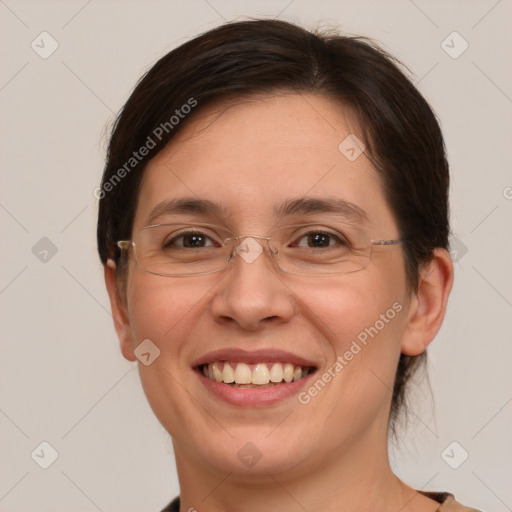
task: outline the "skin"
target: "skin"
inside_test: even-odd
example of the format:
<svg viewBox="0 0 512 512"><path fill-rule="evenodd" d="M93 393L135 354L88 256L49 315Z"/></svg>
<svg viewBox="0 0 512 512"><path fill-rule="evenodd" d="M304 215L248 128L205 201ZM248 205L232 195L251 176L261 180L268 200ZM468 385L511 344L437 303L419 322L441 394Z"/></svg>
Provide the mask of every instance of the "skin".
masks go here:
<svg viewBox="0 0 512 512"><path fill-rule="evenodd" d="M428 266L421 270L418 293L408 293L401 245L375 248L370 265L362 271L340 276L313 278L288 275L276 271L265 254L249 265L238 256L226 271L203 276L173 278L152 275L141 270L130 255L126 281L116 281L115 264L110 260L105 268L105 278L122 353L129 361L135 361L134 348L148 337L162 352L150 366L139 365L140 378L152 409L173 440L181 491L181 510L250 512L264 510L353 511L373 509L383 511L434 511L440 505L409 488L394 475L388 462L387 431L392 387L400 353L417 355L423 352L441 327L453 279L453 269L448 252L439 248ZM380 178L364 154L351 163L338 149L339 143L357 128L349 110L320 96L289 94L258 97L212 105L190 120L167 147L148 163L141 187L133 233L147 224L148 213L163 200L192 196L221 202L232 214L223 220L235 233L266 235L279 219L273 218L272 205L285 199L307 197L338 197L357 205L366 212L374 240L400 238L396 222L385 199ZM371 326L397 301L404 307L322 391L304 406L294 397L266 407L238 407L218 400L205 389L190 366L193 360L214 349L241 347L247 350L279 348L314 361L320 376L367 326ZM261 452L261 458L251 469L241 463L236 453L249 441ZM316 214L313 218L293 218L289 220L329 223L334 217ZM218 222L216 218L187 216L186 220Z"/></svg>

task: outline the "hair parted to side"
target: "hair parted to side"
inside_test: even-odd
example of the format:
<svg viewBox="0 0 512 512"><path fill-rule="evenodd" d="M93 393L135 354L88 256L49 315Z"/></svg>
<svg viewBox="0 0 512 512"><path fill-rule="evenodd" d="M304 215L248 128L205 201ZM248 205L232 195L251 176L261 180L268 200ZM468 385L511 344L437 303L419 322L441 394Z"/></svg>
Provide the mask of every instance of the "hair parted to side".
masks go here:
<svg viewBox="0 0 512 512"><path fill-rule="evenodd" d="M367 39L330 33L314 33L288 22L276 20L252 20L224 24L189 41L165 55L143 76L115 121L112 131L102 180L97 231L98 252L103 265L110 257L118 263L120 254L116 241L131 238L140 184L145 166L197 112L213 102L228 97L243 97L280 91L318 94L350 108L357 116L360 134L366 147L365 151L381 178L386 199L395 217L402 238L408 240L403 246L409 292L417 291L420 270L431 258L435 248L449 248L448 194L449 171L441 129L430 106L399 67L398 61ZM425 353L418 356L401 355L396 375L390 414L390 428L394 432L398 413L404 405L406 384L425 357ZM146 158L134 161L133 152L148 146L148 136L152 144ZM195 106L188 115L185 105Z"/></svg>

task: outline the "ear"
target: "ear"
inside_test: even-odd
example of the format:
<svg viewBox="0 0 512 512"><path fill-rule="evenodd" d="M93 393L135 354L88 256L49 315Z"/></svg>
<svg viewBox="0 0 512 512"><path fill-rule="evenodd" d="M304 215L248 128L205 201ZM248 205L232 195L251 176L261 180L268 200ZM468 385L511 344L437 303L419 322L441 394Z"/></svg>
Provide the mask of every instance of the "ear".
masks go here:
<svg viewBox="0 0 512 512"><path fill-rule="evenodd" d="M134 348L126 305L118 289L116 281L116 264L112 259L108 259L104 269L105 282L109 297L115 329L120 342L121 351L124 357L130 361L135 361Z"/></svg>
<svg viewBox="0 0 512 512"><path fill-rule="evenodd" d="M418 291L412 296L408 310L408 319L401 347L401 352L406 355L415 356L423 353L440 329L444 318L448 299L453 283L453 264L449 253L444 249L436 249L431 261L421 270Z"/></svg>

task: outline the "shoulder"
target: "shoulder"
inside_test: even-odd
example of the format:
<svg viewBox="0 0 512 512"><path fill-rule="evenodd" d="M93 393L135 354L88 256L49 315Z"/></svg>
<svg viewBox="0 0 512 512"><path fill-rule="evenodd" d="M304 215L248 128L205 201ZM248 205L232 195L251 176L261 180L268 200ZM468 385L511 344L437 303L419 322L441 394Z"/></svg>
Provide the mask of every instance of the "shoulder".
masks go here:
<svg viewBox="0 0 512 512"><path fill-rule="evenodd" d="M160 512L179 512L180 510L180 502L179 495Z"/></svg>
<svg viewBox="0 0 512 512"><path fill-rule="evenodd" d="M434 500L441 504L437 511L438 512L481 512L476 509L467 507L456 501L454 496L452 494L444 492L445 493L433 492L426 492L418 491L422 494Z"/></svg>
<svg viewBox="0 0 512 512"><path fill-rule="evenodd" d="M476 509L467 507L456 501L453 495L449 493L427 492L420 491L420 493L436 501L441 504L437 512L481 512ZM166 506L161 512L179 512L180 506L180 501L178 496L173 501Z"/></svg>

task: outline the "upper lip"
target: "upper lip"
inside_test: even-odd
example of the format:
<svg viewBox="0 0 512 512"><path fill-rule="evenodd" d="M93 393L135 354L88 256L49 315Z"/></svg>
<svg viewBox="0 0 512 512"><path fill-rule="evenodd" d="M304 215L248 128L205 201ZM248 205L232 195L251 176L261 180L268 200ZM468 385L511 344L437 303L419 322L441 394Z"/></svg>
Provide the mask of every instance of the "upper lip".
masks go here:
<svg viewBox="0 0 512 512"><path fill-rule="evenodd" d="M227 348L209 352L196 359L191 365L195 367L218 361L238 362L253 364L267 362L273 362L290 363L296 366L311 367L318 366L313 362L290 352L274 349L261 349L252 351L248 351L236 348Z"/></svg>

